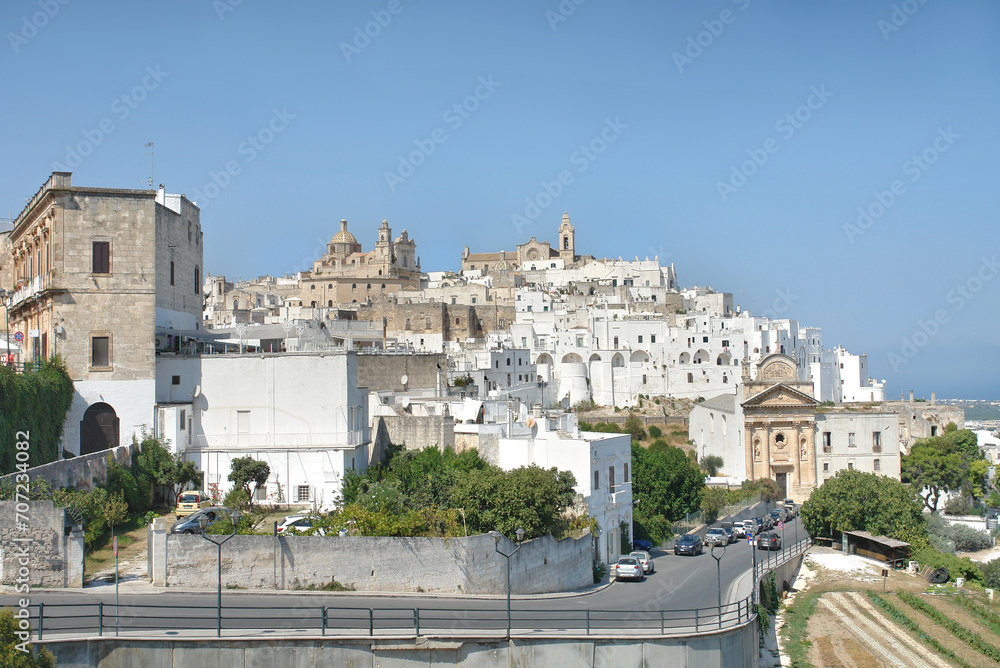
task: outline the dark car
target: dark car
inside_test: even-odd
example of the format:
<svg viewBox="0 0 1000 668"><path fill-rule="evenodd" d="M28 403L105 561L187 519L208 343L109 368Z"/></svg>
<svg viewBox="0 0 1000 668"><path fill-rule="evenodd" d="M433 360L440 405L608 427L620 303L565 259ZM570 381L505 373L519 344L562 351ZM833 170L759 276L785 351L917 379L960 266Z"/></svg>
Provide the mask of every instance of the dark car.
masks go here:
<svg viewBox="0 0 1000 668"><path fill-rule="evenodd" d="M729 542L734 543L739 538L736 534L735 525L734 523L729 521L719 523L721 527L726 530L729 535Z"/></svg>
<svg viewBox="0 0 1000 668"><path fill-rule="evenodd" d="M765 515L759 517L755 520L758 526L758 533L763 531L767 531L773 528L773 517L769 515Z"/></svg>
<svg viewBox="0 0 1000 668"><path fill-rule="evenodd" d="M647 539L636 538L632 540L634 550L640 550L648 552L652 551L653 547L652 541Z"/></svg>
<svg viewBox="0 0 1000 668"><path fill-rule="evenodd" d="M693 556L704 552L704 545L700 536L696 534L684 534L677 539L674 548L674 555L680 555L684 554Z"/></svg>
<svg viewBox="0 0 1000 668"><path fill-rule="evenodd" d="M171 526L170 533L177 534L199 534L203 532L200 523L200 518L205 517L209 526L218 520L224 517L229 517L231 512L229 508L222 506L212 506L202 509L191 514L176 522Z"/></svg>
<svg viewBox="0 0 1000 668"><path fill-rule="evenodd" d="M766 532L761 534L757 538L757 543L756 548L759 550L781 550L781 539L778 534L771 532Z"/></svg>

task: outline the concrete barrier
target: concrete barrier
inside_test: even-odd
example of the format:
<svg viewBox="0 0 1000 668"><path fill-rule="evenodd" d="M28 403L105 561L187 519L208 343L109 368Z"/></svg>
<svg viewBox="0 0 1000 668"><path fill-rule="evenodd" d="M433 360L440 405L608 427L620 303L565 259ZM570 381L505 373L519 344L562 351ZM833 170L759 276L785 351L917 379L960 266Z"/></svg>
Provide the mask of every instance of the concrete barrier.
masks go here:
<svg viewBox="0 0 1000 668"><path fill-rule="evenodd" d="M720 633L668 639L635 637L555 637L505 640L443 637L414 639L410 638L347 639L270 637L265 639L96 638L70 641L48 640L39 644L53 652L60 668L133 668L137 666L155 666L164 668L280 666L290 668L320 666L352 666L356 668L427 667L497 668L501 666L544 666L548 668L597 668L603 666L622 668L657 666L684 666L694 668L733 668L757 665L758 635L754 620L740 628Z"/></svg>

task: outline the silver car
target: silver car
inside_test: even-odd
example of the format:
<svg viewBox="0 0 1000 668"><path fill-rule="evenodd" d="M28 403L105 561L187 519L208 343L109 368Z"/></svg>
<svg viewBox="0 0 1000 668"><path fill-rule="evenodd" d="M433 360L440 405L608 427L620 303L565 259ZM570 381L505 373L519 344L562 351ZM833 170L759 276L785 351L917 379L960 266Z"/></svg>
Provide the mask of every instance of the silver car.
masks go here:
<svg viewBox="0 0 1000 668"><path fill-rule="evenodd" d="M638 559L632 556L625 556L620 558L615 567L615 574L616 580L620 580L629 579L639 581L644 580L644 570Z"/></svg>
<svg viewBox="0 0 1000 668"><path fill-rule="evenodd" d="M713 527L707 532L704 539L705 545L714 545L725 546L729 544L730 540L730 534L724 529L720 527Z"/></svg>
<svg viewBox="0 0 1000 668"><path fill-rule="evenodd" d="M651 555L647 551L638 550L632 552L627 556L635 558L640 562L645 574L653 573L655 569Z"/></svg>

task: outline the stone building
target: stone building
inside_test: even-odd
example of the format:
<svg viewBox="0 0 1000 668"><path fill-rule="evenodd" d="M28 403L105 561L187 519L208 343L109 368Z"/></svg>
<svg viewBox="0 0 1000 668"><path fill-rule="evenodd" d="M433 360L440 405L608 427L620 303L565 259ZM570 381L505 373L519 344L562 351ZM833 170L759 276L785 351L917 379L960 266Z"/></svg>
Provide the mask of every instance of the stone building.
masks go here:
<svg viewBox="0 0 1000 668"><path fill-rule="evenodd" d="M575 245L575 229L571 223L568 213L564 213L558 231L558 241L555 248L546 241L537 241L534 236L526 243L517 245L517 250L512 252L503 251L488 253L470 253L467 245L462 255L462 272L479 271L483 276L497 271L514 270L529 266L538 267L547 260L554 269L574 268L594 259L593 256L577 255Z"/></svg>
<svg viewBox="0 0 1000 668"><path fill-rule="evenodd" d="M144 426L153 424L155 368L155 337L158 330L196 330L202 318L203 239L199 209L182 195L150 190L81 187L71 184L71 172L54 172L14 221L8 254L0 263L11 266L13 297L9 312L10 329L24 338L22 362L57 354L64 358L76 392L64 429L64 448L75 454L84 454L129 442Z"/></svg>
<svg viewBox="0 0 1000 668"><path fill-rule="evenodd" d="M420 262L415 253L416 244L405 229L394 241L387 221L383 220L378 230L378 238L374 250L365 253L353 234L347 230L347 220L340 220L341 227L327 245L326 253L314 262L312 270L301 274L300 293L303 306L332 308L338 304L363 303L380 295L390 295L404 289L419 289L421 276Z"/></svg>

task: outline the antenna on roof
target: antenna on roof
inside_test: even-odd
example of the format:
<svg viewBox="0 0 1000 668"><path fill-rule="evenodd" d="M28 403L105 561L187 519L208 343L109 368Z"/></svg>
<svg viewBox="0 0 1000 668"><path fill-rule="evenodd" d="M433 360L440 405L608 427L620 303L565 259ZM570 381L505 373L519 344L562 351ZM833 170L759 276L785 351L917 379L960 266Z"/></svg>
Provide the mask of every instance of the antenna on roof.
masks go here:
<svg viewBox="0 0 1000 668"><path fill-rule="evenodd" d="M153 189L154 179L154 149L153 151L154 142L149 142L145 144L145 148L150 150L144 154L151 156L151 173L148 181L140 181L148 184L149 189Z"/></svg>

